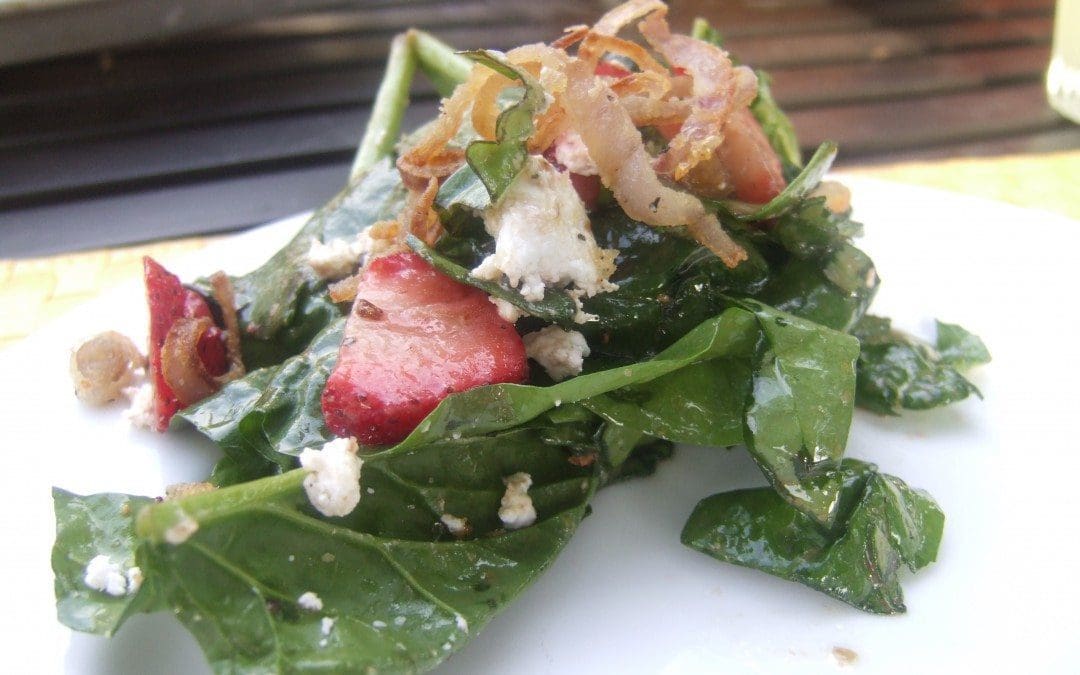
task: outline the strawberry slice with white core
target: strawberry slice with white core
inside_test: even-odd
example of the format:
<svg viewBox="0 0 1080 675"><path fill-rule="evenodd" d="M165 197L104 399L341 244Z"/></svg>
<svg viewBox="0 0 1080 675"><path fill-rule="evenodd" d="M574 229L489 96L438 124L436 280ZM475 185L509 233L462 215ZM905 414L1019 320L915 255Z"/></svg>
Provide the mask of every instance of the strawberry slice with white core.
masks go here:
<svg viewBox="0 0 1080 675"><path fill-rule="evenodd" d="M170 419L183 406L166 381L162 372L162 349L169 332L177 321L184 318L212 318L212 313L206 300L197 292L185 287L177 276L169 272L150 257L144 257L144 280L150 316L149 357L149 376L154 389L154 402L156 429L163 432L167 429ZM212 375L222 375L228 368L228 360L222 330L215 325L204 332L197 344L198 354L206 370Z"/></svg>
<svg viewBox="0 0 1080 675"><path fill-rule="evenodd" d="M524 346L513 325L502 319L484 292L443 275L413 252L377 258L363 271L336 364L321 398L324 418L332 433L342 437L354 437L364 445L384 445L401 441L447 395L487 384L525 381L528 372Z"/></svg>

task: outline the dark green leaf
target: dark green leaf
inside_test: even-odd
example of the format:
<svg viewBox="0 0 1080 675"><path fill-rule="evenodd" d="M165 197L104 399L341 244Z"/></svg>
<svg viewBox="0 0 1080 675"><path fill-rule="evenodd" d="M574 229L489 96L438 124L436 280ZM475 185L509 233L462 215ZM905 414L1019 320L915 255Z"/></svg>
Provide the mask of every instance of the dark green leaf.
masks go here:
<svg viewBox="0 0 1080 675"><path fill-rule="evenodd" d="M743 418L751 384L750 362L755 340L749 335L742 348L747 352L735 358L720 358L681 369L643 385L629 387L587 399L583 404L610 423L674 442L706 446L730 446L743 442Z"/></svg>
<svg viewBox="0 0 1080 675"><path fill-rule="evenodd" d="M793 508L768 488L741 490L714 495L698 504L682 532L682 542L719 560L757 569L778 577L799 582L863 610L884 615L905 612L900 580L901 566L915 571L935 561L945 518L929 494L911 488L894 476L878 473L874 465L848 459L836 473L839 486L839 518L833 528L824 530L812 519Z"/></svg>
<svg viewBox="0 0 1080 675"><path fill-rule="evenodd" d="M794 128L789 119L776 102L772 94L771 88L772 78L765 72L757 69L758 85L758 94L749 109L760 124L771 146L786 164L796 167L802 167L802 155Z"/></svg>
<svg viewBox="0 0 1080 675"><path fill-rule="evenodd" d="M747 443L752 455L775 488L787 501L819 522L828 526L837 516L836 484L820 477L839 463L844 451L851 422L855 387L855 362L859 353L859 342L848 335L834 331L755 302L743 300L741 304L755 312L764 335L765 348L753 378L752 392L746 413Z"/></svg>
<svg viewBox="0 0 1080 675"><path fill-rule="evenodd" d="M223 388L217 393L180 412L179 416L190 422L221 447L228 461L215 471L214 483L225 484L266 474L276 466L278 470L291 468L296 455L306 447L320 444L333 437L323 422L321 395L337 357L346 319L342 318L331 324L311 342L308 349L276 366L256 370Z"/></svg>
<svg viewBox="0 0 1080 675"><path fill-rule="evenodd" d="M889 320L868 315L855 327L853 334L861 340L862 347L858 362L857 404L880 414L897 415L901 409L924 410L962 400L973 394L980 395L976 387L963 377L955 364L977 363L989 356L984 345L974 335L946 324L946 332L937 341L956 361L945 358L930 345L914 337L892 329Z"/></svg>
<svg viewBox="0 0 1080 675"><path fill-rule="evenodd" d="M670 347L651 359L633 364L585 374L545 387L510 384L491 385L448 396L404 441L383 452L393 454L456 434L467 437L503 430L522 424L559 405L580 402L595 396L631 386L643 385L676 371L706 361L745 353L748 341L756 340L757 330L754 316L744 310L733 308L699 326Z"/></svg>
<svg viewBox="0 0 1080 675"><path fill-rule="evenodd" d="M274 364L301 351L315 335L343 313L328 297L325 282L315 276L307 262L307 256L313 240L329 241L338 238L352 238L377 221L395 217L403 207L405 191L392 161L385 158L360 176L326 205L317 211L291 242L255 271L233 280L240 323L245 364L251 369Z"/></svg>
<svg viewBox="0 0 1080 675"><path fill-rule="evenodd" d="M138 558L161 603L155 608L170 609L195 636L216 672L293 672L329 669L339 672L428 670L459 649L551 563L576 529L596 486L595 471L571 466L563 449L545 444L529 429L487 438L439 443L390 457L370 457L363 467L361 501L352 514L343 518L324 518L311 509L301 485L306 473L301 470L143 508L137 516ZM540 517L536 524L507 534L497 516L505 476L522 470L535 480L529 492ZM438 520L446 512L469 520L473 535L460 541L449 536ZM168 533L178 521L191 519L198 529L182 543L168 543ZM84 549L103 551L114 534L99 528ZM324 605L318 610L304 609L297 600L306 592L314 592ZM108 598L90 598L86 611L109 612ZM130 533L130 519L113 510L111 526L123 525ZM100 501L103 497L73 498L78 509Z"/></svg>
<svg viewBox="0 0 1080 675"><path fill-rule="evenodd" d="M459 265L428 246L410 234L407 239L408 246L438 270L456 280L479 289L492 296L506 301L530 315L551 323L555 323L568 327L575 327L574 318L577 313L577 308L572 298L564 292L548 288L541 301L530 301L525 299L519 291L496 282L479 279L471 275L468 269Z"/></svg>
<svg viewBox="0 0 1080 675"><path fill-rule="evenodd" d="M484 183L470 165L466 163L446 179L440 187L435 199L435 206L443 210L448 210L454 207L461 207L476 211L482 211L491 205L492 199Z"/></svg>
<svg viewBox="0 0 1080 675"><path fill-rule="evenodd" d="M538 81L525 71L509 63L501 53L488 50L464 52L464 55L513 80L519 80L524 88L520 102L509 107L500 114L496 124L496 141L475 141L466 148L466 159L468 164L484 184L492 202L496 202L522 170L528 154L526 144L534 129L533 117L545 104L544 92Z"/></svg>
<svg viewBox="0 0 1080 675"><path fill-rule="evenodd" d="M865 314L877 291L879 280L872 260L856 247L845 243L822 259L808 260L795 259L782 266L757 298L780 310L843 332L850 331Z"/></svg>
<svg viewBox="0 0 1080 675"><path fill-rule="evenodd" d="M940 357L942 362L959 369L964 369L979 365L983 365L991 361L990 353L980 338L956 324L952 324L936 321L937 336L936 350Z"/></svg>
<svg viewBox="0 0 1080 675"><path fill-rule="evenodd" d="M137 565L133 515L144 505L152 503L153 499L117 494L103 494L81 497L54 487L52 492L56 519L56 538L52 553L52 568L54 573L58 620L72 629L102 635L112 635L128 617L135 613L156 610L152 585L144 582L138 592L116 596L88 587L84 581L86 567L91 560L103 554L125 571Z"/></svg>

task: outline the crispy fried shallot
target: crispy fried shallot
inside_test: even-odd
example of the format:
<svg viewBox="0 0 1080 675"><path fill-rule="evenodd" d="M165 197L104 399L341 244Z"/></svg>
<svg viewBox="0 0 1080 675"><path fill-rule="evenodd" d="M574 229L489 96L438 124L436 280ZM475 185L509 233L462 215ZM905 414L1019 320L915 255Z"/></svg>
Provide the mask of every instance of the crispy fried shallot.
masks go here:
<svg viewBox="0 0 1080 675"><path fill-rule="evenodd" d="M615 7L602 16L593 26L592 32L603 35L617 35L622 28L632 22L658 10L666 11L666 5L660 0L630 0Z"/></svg>
<svg viewBox="0 0 1080 675"><path fill-rule="evenodd" d="M611 189L620 205L630 217L654 226L668 227L685 225L696 239L715 253L729 266L733 267L746 257L746 252L723 231L715 215L707 211L701 201L692 195L663 185L653 169L639 133L628 113L620 104L618 98L601 78L594 78L590 64L575 59L566 67L567 87L565 95L571 125L577 130L597 166L603 183Z"/></svg>
<svg viewBox="0 0 1080 675"><path fill-rule="evenodd" d="M87 340L73 350L70 359L70 372L77 397L84 402L93 405L101 405L121 398L124 389L135 383L135 370L145 367L145 358L129 338L115 331L106 331Z"/></svg>
<svg viewBox="0 0 1080 675"><path fill-rule="evenodd" d="M187 317L176 320L165 337L161 352L161 370L164 380L182 405L190 405L216 392L225 384L242 376L245 372L240 350L239 325L236 312L234 294L231 283L225 273L217 272L210 279L215 299L221 310L224 327L223 334L229 366L223 374L215 376L208 371L199 353L199 343L205 333L215 325L210 317Z"/></svg>
<svg viewBox="0 0 1080 675"><path fill-rule="evenodd" d="M442 234L443 228L437 214L432 207L440 185L436 178L430 178L426 186L422 192L410 191L406 199L402 214L402 220L405 224L408 231L429 245L433 245Z"/></svg>
<svg viewBox="0 0 1080 675"><path fill-rule="evenodd" d="M712 157L723 142L723 129L733 111L749 104L756 94L756 78L750 70L735 70L726 52L718 47L685 35L671 33L666 20L666 8L648 15L638 26L648 43L670 63L683 69L692 77L693 82L691 111L677 134L670 140L668 149L658 160L656 170L679 181L698 164Z"/></svg>

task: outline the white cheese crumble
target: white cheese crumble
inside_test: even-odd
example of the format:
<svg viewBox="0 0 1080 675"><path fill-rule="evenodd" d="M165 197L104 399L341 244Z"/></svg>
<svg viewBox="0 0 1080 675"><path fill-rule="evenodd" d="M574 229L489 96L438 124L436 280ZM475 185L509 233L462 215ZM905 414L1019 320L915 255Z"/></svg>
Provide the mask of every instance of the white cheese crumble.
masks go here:
<svg viewBox="0 0 1080 675"><path fill-rule="evenodd" d="M113 596L122 596L128 594L128 581L121 569L120 563L113 563L107 555L97 555L87 564L84 574L84 583L92 589L106 593Z"/></svg>
<svg viewBox="0 0 1080 675"><path fill-rule="evenodd" d="M537 520L537 514L531 498L527 493L532 484L531 474L519 472L503 479L506 489L501 501L498 513L499 518L508 529L513 530L520 529L532 525Z"/></svg>
<svg viewBox="0 0 1080 675"><path fill-rule="evenodd" d="M322 617L320 626L322 635L326 636L330 634L333 629L335 623L335 619L331 617Z"/></svg>
<svg viewBox="0 0 1080 675"><path fill-rule="evenodd" d="M527 300L540 301L547 286L559 288L568 287L589 297L618 288L608 280L615 269L616 249L599 249L591 230L586 211L567 174L559 171L543 157L530 156L524 168L498 202L485 210L482 215L486 230L497 239L495 253L486 258L471 273L481 279L499 281L505 276L510 286L517 288Z"/></svg>
<svg viewBox="0 0 1080 675"><path fill-rule="evenodd" d="M465 537L471 534L471 526L467 518L463 517L459 517L448 513L443 513L440 518L440 521L447 529L449 533L455 537Z"/></svg>
<svg viewBox="0 0 1080 675"><path fill-rule="evenodd" d="M572 129L564 132L554 140L555 159L569 171L584 176L591 176L598 175L599 171L580 135Z"/></svg>
<svg viewBox="0 0 1080 675"><path fill-rule="evenodd" d="M321 450L306 447L299 456L301 466L311 472L302 482L310 503L321 513L327 516L344 516L352 512L360 500L360 480L362 461L357 455L358 445L354 438L340 438L326 443Z"/></svg>
<svg viewBox="0 0 1080 675"><path fill-rule="evenodd" d="M174 545L178 545L187 541L199 528L198 522L182 511L181 510L179 519L164 532L164 538L167 543Z"/></svg>
<svg viewBox="0 0 1080 675"><path fill-rule="evenodd" d="M467 634L469 631L469 625L465 617L460 614L456 614L455 619L456 625L459 630Z"/></svg>
<svg viewBox="0 0 1080 675"><path fill-rule="evenodd" d="M126 571L125 575L127 582L127 592L130 594L137 592L143 583L144 577L141 568L137 566L133 566Z"/></svg>
<svg viewBox="0 0 1080 675"><path fill-rule="evenodd" d="M538 362L547 372L552 379L557 382L580 373L583 366L583 359L591 353L584 336L579 331L567 331L557 326L548 326L538 331L526 334L523 338L527 356Z"/></svg>
<svg viewBox="0 0 1080 675"><path fill-rule="evenodd" d="M321 611L323 608L323 603L317 594L311 591L308 591L301 594L297 600L297 604L303 609L309 611Z"/></svg>
<svg viewBox="0 0 1080 675"><path fill-rule="evenodd" d="M313 238L307 257L307 262L316 275L324 279L339 279L350 275L358 265L363 252L358 238L350 242L345 239L334 239L326 243Z"/></svg>
<svg viewBox="0 0 1080 675"><path fill-rule="evenodd" d="M361 232L352 240L337 238L325 243L317 239L313 239L307 255L308 265L320 278L334 280L346 277L353 273L360 264L366 262L372 258L384 255L400 248L398 241L393 237L372 237L371 232L377 225Z"/></svg>
<svg viewBox="0 0 1080 675"><path fill-rule="evenodd" d="M129 399L129 406L123 412L124 419L134 427L145 429L156 429L157 419L155 410L154 391L153 385L147 381L138 386L128 387L123 390L123 395Z"/></svg>
<svg viewBox="0 0 1080 675"><path fill-rule="evenodd" d="M488 297L489 301L494 304L500 317L509 323L513 324L520 318L526 314L525 312L516 306L502 299L494 297Z"/></svg>

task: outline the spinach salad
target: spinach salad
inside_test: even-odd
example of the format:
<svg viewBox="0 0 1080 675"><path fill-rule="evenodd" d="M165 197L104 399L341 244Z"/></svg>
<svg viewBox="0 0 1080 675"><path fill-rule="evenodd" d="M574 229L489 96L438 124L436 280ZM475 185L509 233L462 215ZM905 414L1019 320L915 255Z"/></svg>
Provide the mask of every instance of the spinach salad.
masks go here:
<svg viewBox="0 0 1080 675"><path fill-rule="evenodd" d="M348 185L263 266L242 277L199 279L184 290L212 300L195 314L192 350L221 312L245 374L210 378L213 392L180 402L172 425L192 425L220 446L221 457L205 484L181 487L164 499L120 494L77 495L54 488L57 533L53 556L58 619L75 630L110 636L135 613L170 611L194 635L215 672L411 672L431 669L463 646L557 558L603 487L658 471L680 444L747 449L769 486L724 492L703 499L685 521L682 543L713 558L799 582L868 613L904 613L901 577L935 561L945 517L930 495L844 452L856 405L886 416L945 405L979 393L961 371L990 360L982 341L959 326L940 322L934 345L899 332L868 310L879 282L872 260L853 243L863 226L852 219L844 188L823 179L838 150L829 142L804 161L791 125L771 96L768 76L732 62L714 29L698 19L690 36L670 33L662 2L636 0L616 7L591 27L573 27L554 42L509 51L455 52L428 34L412 31L397 37ZM393 259L499 314L502 341L534 357L523 373L446 391L388 443L364 441L332 456L343 440L330 426L326 391L354 341L375 334L354 322L405 317L363 296ZM402 137L401 120L417 68L446 96L440 118ZM340 459L353 469L350 501L333 515L314 501L312 483L320 468ZM585 247L592 263L552 277L529 255L538 233L555 238L559 263L577 265L573 246ZM367 244L342 274L323 274L312 261L314 250L365 237ZM425 369L441 367L434 348L422 354ZM544 223L520 220L530 210L548 215ZM410 334L416 345L446 337Z"/></svg>

